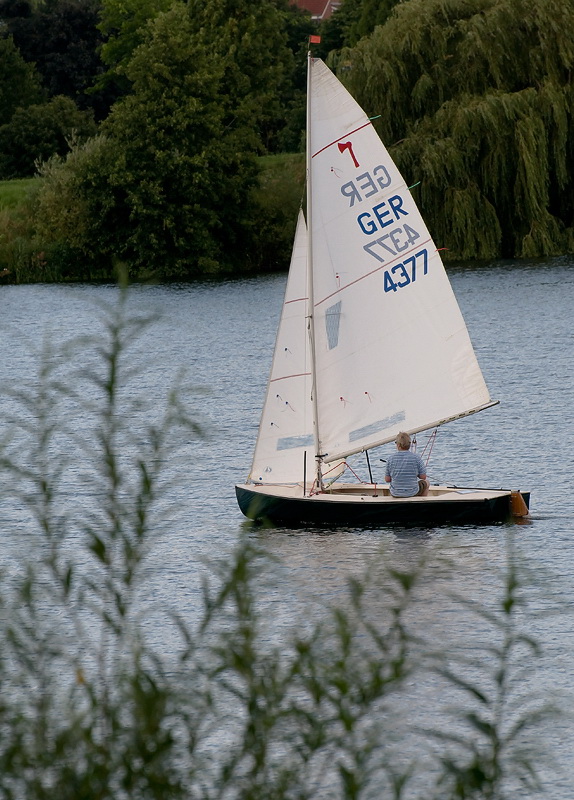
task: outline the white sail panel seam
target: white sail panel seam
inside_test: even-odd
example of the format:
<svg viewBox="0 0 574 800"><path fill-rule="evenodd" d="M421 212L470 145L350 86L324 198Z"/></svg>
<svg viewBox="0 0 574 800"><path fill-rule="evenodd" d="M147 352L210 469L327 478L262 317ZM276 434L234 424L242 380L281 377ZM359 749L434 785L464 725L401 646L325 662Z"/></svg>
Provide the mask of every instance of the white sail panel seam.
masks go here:
<svg viewBox="0 0 574 800"><path fill-rule="evenodd" d="M317 151L310 157L313 158L336 144L342 140L368 127L372 127L372 123L369 121L361 126L344 134L339 138L334 140Z"/></svg>
<svg viewBox="0 0 574 800"><path fill-rule="evenodd" d="M296 373L288 375L276 377L269 380L269 383L273 383L279 381L302 377L306 377L311 375L311 372L306 372L302 373Z"/></svg>

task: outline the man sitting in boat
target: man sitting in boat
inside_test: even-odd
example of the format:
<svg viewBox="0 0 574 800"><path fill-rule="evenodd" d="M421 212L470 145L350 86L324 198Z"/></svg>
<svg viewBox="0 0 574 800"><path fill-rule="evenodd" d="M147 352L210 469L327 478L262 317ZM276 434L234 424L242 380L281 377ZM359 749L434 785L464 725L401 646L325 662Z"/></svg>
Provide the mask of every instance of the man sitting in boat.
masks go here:
<svg viewBox="0 0 574 800"><path fill-rule="evenodd" d="M397 452L388 457L385 480L390 484L390 492L392 496L399 497L428 496L429 484L426 478L426 468L420 456L410 450L411 440L409 434L400 431L395 440Z"/></svg>

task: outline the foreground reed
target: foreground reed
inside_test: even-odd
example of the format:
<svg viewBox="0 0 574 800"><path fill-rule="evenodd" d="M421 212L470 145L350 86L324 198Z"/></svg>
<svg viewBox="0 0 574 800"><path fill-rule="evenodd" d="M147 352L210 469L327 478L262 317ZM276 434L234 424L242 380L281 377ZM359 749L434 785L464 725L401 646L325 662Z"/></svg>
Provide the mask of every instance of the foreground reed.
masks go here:
<svg viewBox="0 0 574 800"><path fill-rule="evenodd" d="M202 434L178 391L171 391L160 410L130 393L129 346L150 321L128 313L124 291L116 305L104 309L101 334L56 349L46 346L31 385L5 394L5 430L0 449L5 534L26 539L27 560L3 575L1 587L0 656L0 797L31 800L226 798L257 800L320 798L498 799L536 790L539 753L528 750L529 731L548 710L520 694L524 667L536 668L537 642L524 633L524 596L519 557L512 548L512 528L508 529L509 552L496 603L470 605L486 632L489 644L472 659L446 642L440 653L412 629L410 614L426 565L407 571L389 564L348 583L348 596L319 622L307 622L271 645L261 609L261 577L272 566L264 546L248 533L220 563L202 571L203 591L193 619L152 606L148 582L158 537L168 536L174 474L170 467L182 439ZM422 673L456 696L456 715L438 729L415 730L407 749L421 758L397 759L397 734L391 716L409 697L411 683ZM164 626L169 646L158 647L157 626ZM369 611L373 591L381 614Z"/></svg>

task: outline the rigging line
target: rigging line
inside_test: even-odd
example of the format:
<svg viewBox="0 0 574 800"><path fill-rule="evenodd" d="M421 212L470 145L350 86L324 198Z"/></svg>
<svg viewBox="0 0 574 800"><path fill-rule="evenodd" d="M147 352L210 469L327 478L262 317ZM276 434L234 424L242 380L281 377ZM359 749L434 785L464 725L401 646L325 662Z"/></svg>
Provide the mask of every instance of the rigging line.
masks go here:
<svg viewBox="0 0 574 800"><path fill-rule="evenodd" d="M430 440L430 445L429 452L427 460L427 466L429 462L432 452L433 449L437 439L438 433L438 428L436 428L431 436Z"/></svg>
<svg viewBox="0 0 574 800"><path fill-rule="evenodd" d="M430 435L425 446L421 455L424 456L427 449L430 446L429 452L425 462L427 467L430 459L433 447L437 437L438 431L438 426Z"/></svg>
<svg viewBox="0 0 574 800"><path fill-rule="evenodd" d="M345 461L345 465L354 476L360 483L366 483L359 476L347 461Z"/></svg>

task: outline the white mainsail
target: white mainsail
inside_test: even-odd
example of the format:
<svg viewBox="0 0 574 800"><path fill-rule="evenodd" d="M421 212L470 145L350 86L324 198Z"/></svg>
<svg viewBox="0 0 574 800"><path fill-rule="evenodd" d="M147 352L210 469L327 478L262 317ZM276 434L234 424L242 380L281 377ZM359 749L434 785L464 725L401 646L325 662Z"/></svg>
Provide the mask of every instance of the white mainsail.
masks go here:
<svg viewBox="0 0 574 800"><path fill-rule="evenodd" d="M250 478L253 482L270 483L295 483L303 480L305 454L307 454L307 468L309 480L313 481L314 461L314 448L311 391L311 368L306 320L308 296L307 289L307 232L303 213L300 211L298 220L282 313L277 334L272 364Z"/></svg>
<svg viewBox="0 0 574 800"><path fill-rule="evenodd" d="M365 113L322 61L310 58L310 113L308 137L311 188L311 251L319 449L328 462L392 440L399 430L417 432L492 404L464 322L437 249L405 183Z"/></svg>

